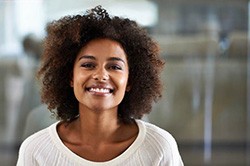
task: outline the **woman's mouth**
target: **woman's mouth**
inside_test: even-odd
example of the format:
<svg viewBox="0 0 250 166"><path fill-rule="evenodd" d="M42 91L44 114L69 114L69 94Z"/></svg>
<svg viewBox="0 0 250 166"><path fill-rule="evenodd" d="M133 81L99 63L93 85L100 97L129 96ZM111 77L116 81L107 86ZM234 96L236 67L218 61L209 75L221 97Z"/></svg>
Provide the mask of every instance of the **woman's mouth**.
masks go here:
<svg viewBox="0 0 250 166"><path fill-rule="evenodd" d="M86 88L87 91L95 94L109 94L113 93L114 90L109 88L103 88L97 87L99 88L95 87L89 87L91 88Z"/></svg>
<svg viewBox="0 0 250 166"><path fill-rule="evenodd" d="M101 88L90 88L89 91L92 92L105 93L111 93L111 89Z"/></svg>

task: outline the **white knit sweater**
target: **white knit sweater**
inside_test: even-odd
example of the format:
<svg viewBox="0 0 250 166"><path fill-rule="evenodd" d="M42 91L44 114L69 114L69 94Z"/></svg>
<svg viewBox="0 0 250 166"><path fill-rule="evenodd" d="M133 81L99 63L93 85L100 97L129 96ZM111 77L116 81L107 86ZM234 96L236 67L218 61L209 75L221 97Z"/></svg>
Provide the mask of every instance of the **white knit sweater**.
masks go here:
<svg viewBox="0 0 250 166"><path fill-rule="evenodd" d="M22 144L19 151L19 155L18 159L17 166L122 166L182 166L183 164L175 139L166 131L154 125L140 120L135 120L139 128L139 133L136 139L132 144L127 150L117 157L109 161L103 162L95 162L87 160L77 155L70 150L63 144L58 135L56 128L58 122L53 124L49 127L34 134L26 139Z"/></svg>

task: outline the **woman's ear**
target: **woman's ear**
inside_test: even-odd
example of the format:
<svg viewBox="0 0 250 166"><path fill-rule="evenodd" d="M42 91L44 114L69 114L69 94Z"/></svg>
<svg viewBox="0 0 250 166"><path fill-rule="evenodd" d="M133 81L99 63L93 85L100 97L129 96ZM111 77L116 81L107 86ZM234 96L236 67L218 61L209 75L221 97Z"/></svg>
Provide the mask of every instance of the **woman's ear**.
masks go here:
<svg viewBox="0 0 250 166"><path fill-rule="evenodd" d="M73 73L71 71L70 76L70 87L73 87Z"/></svg>
<svg viewBox="0 0 250 166"><path fill-rule="evenodd" d="M127 85L126 90L126 92L129 92L131 90L131 86L129 85Z"/></svg>
<svg viewBox="0 0 250 166"><path fill-rule="evenodd" d="M73 87L73 80L70 80L70 86Z"/></svg>
<svg viewBox="0 0 250 166"><path fill-rule="evenodd" d="M125 91L128 92L131 90L131 79L129 77Z"/></svg>

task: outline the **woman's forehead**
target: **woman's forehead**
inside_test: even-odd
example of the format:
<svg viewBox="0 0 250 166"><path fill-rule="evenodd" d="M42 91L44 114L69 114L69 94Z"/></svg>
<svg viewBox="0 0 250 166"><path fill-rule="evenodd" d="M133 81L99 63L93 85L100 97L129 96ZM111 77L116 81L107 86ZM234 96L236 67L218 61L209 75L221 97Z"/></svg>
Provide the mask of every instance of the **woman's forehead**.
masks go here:
<svg viewBox="0 0 250 166"><path fill-rule="evenodd" d="M110 58L112 57L122 59L123 61L127 61L127 56L122 46L119 42L106 38L103 38L99 39L94 39L90 41L83 47L81 49L78 54L78 58L82 56L92 56L96 58L96 59L99 58L103 57Z"/></svg>

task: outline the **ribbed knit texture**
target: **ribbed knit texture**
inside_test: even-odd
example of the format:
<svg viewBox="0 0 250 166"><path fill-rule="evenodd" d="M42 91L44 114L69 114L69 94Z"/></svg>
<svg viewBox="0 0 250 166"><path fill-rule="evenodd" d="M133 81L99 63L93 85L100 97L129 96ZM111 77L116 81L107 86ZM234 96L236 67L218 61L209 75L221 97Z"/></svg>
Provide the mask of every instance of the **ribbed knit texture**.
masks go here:
<svg viewBox="0 0 250 166"><path fill-rule="evenodd" d="M58 122L53 124L49 127L34 134L26 139L22 144L19 151L19 155L18 159L17 166L122 166L182 166L183 164L175 139L166 131L154 125L140 120L135 120L139 128L139 133L136 139L132 144L127 150L117 157L109 161L103 162L95 162L87 160L77 155L67 148L60 139L56 130Z"/></svg>

